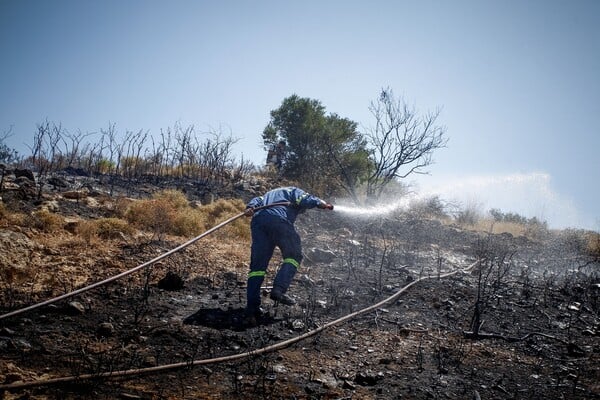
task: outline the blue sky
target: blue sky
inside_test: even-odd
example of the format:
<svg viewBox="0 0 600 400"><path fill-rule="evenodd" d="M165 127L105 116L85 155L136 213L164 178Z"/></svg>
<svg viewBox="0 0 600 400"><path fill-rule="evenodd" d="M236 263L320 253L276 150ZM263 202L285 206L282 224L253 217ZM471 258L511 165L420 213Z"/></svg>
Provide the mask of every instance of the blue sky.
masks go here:
<svg viewBox="0 0 600 400"><path fill-rule="evenodd" d="M447 128L448 146L435 153L430 175L413 179L422 191L455 197L459 202L476 204L484 210L494 207L547 219L551 226L600 229L598 199L600 195L600 23L600 2L592 0L488 1L177 1L64 1L0 0L0 134L13 128L8 143L26 155L38 122L49 119L71 131L96 132L114 122L118 131L146 129L155 134L177 122L185 126L193 124L200 132L218 128L240 139L235 151L260 165L265 159L260 137L272 110L293 93L318 100L331 112L353 120L366 128L373 122L367 107L383 86L391 88L422 113L441 108L439 122Z"/></svg>

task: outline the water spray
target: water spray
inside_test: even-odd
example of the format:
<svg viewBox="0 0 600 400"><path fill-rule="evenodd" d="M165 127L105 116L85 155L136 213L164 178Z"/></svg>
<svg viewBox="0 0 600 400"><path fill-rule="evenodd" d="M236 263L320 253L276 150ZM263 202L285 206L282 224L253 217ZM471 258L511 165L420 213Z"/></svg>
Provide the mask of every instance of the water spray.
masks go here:
<svg viewBox="0 0 600 400"><path fill-rule="evenodd" d="M406 211L417 198L416 196L406 196L393 202L388 202L378 205L366 207L355 206L335 205L335 211L357 217L373 217L386 215L396 211Z"/></svg>

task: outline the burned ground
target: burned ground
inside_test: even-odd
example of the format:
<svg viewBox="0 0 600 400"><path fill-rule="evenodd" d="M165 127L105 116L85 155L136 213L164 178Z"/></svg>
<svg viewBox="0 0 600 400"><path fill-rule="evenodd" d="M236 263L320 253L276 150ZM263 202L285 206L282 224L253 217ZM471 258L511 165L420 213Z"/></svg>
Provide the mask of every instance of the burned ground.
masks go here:
<svg viewBox="0 0 600 400"><path fill-rule="evenodd" d="M575 239L566 232L551 232L537 239L473 232L403 212L372 219L352 219L342 214L314 210L300 216L297 227L303 239L305 259L289 293L299 301L295 307L276 306L266 296L262 299L269 316L258 326L247 326L242 319L249 243L232 243L224 232L212 235L149 269L55 305L0 321L0 380L4 383L140 368L238 354L293 338L342 316L381 301L417 279L426 277L389 304L278 351L237 361L184 368L124 378L90 380L4 392L4 398L209 399L230 398L301 399L491 399L600 399L600 282L598 264L583 254ZM72 239L58 242L55 234L8 226L2 232L19 245L10 251L29 259L26 264L38 268L37 275L2 282L2 313L107 278L156 257L185 241L171 236L160 241L127 237L89 247ZM110 211L97 204L91 210L84 202L62 200L57 211L72 216L110 216ZM158 285L168 272L183 278L183 288ZM478 259L481 263L473 270L442 278L438 275L469 266ZM277 254L268 272L267 287L277 267Z"/></svg>

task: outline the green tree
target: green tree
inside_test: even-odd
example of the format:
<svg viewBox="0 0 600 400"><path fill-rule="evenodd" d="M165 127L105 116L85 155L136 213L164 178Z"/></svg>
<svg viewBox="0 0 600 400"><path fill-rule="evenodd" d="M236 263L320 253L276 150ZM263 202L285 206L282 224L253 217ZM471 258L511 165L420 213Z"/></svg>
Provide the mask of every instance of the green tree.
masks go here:
<svg viewBox="0 0 600 400"><path fill-rule="evenodd" d="M0 163L10 164L18 160L18 152L8 146L4 141L11 136L12 126L9 130L4 132L0 136Z"/></svg>
<svg viewBox="0 0 600 400"><path fill-rule="evenodd" d="M271 112L271 118L263 133L264 145L272 146L282 139L287 143L286 161L283 166L282 175L287 178L301 182L308 189L328 196L343 191L349 194L356 200L356 188L367 172L369 163L365 140L358 131L356 122L340 117L336 114L326 115L325 107L317 100L293 95L284 99L280 107Z"/></svg>

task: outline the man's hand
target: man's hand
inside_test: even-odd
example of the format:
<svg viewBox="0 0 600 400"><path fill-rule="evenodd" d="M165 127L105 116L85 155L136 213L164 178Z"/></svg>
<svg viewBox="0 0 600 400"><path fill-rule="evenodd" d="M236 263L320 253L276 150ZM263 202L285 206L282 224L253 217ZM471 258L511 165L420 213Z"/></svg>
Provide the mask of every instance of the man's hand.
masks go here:
<svg viewBox="0 0 600 400"><path fill-rule="evenodd" d="M318 207L318 208L332 210L334 209L334 207L333 205L329 203L323 202Z"/></svg>
<svg viewBox="0 0 600 400"><path fill-rule="evenodd" d="M252 208L246 208L245 212L244 210L244 215L247 217L252 217L254 214L254 209Z"/></svg>

